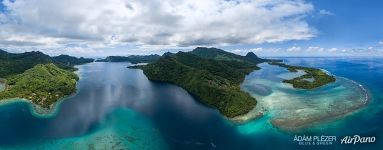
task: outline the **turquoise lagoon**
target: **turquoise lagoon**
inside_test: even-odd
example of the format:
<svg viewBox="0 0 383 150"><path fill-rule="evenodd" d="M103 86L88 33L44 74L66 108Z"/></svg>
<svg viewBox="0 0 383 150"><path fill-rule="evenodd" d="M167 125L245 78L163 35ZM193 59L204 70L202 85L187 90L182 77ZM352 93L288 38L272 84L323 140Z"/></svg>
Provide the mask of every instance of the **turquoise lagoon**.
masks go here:
<svg viewBox="0 0 383 150"><path fill-rule="evenodd" d="M77 93L65 99L57 105L55 113L48 117L39 117L34 111L30 104L20 101L0 105L0 149L174 149L325 149L368 149L382 146L383 120L383 95L383 58L281 58L290 64L313 67L324 69L337 77L337 82L312 90L303 90L295 89L280 81L301 75L304 72L290 73L283 68L266 64L261 64L262 69L251 73L246 78L241 88L257 98L259 105L249 114L238 118L233 122L220 115L216 110L202 105L182 88L166 83L152 82L147 79L141 70L125 68L131 64L125 63L94 63L78 66L80 79ZM292 139L296 135L322 135L337 136L337 141L329 145L314 146L300 145ZM349 135L374 136L378 139L374 143L351 145L341 145L339 139Z"/></svg>
<svg viewBox="0 0 383 150"><path fill-rule="evenodd" d="M254 110L250 114L235 118L243 122L255 117L256 118L265 115L270 117L267 123L271 123L273 126L286 131L297 130L328 120L349 114L368 104L369 97L367 91L363 86L352 80L342 77L336 77L336 82L311 90L297 89L294 88L289 84L281 82L286 79L291 79L306 74L301 70L296 73L289 72L286 68L270 65L265 63L260 65L263 70L256 71L247 76L244 82L241 86L243 90L249 93L257 99L258 103ZM259 122L257 119L255 122Z"/></svg>

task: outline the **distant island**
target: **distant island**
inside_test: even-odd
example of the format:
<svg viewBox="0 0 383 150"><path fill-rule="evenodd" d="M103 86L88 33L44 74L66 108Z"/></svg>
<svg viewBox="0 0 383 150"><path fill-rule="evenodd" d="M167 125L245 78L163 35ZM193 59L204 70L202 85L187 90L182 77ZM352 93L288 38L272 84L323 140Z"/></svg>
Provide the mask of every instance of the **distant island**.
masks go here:
<svg viewBox="0 0 383 150"><path fill-rule="evenodd" d="M291 72L298 72L298 70L302 70L307 74L302 75L302 76L287 80L283 80L284 83L288 83L292 84L294 88L307 89L312 89L320 87L329 83L334 82L336 81L335 77L326 73L319 69L306 67L294 66L289 65L279 62L270 62L271 65L275 65L286 68Z"/></svg>
<svg viewBox="0 0 383 150"><path fill-rule="evenodd" d="M79 78L73 71L75 71L74 65L78 65L95 61L94 59L84 58L78 58L66 55L51 57L40 52L9 53L0 49L0 78L4 78L1 82L5 82L5 87L3 91L0 91L0 101L2 100L14 98L21 98L29 100L35 104L45 108L49 108L60 99L75 92L76 90L76 83Z"/></svg>
<svg viewBox="0 0 383 150"><path fill-rule="evenodd" d="M129 62L133 64L144 63L148 63L153 62L159 59L162 56L155 54L151 55L142 55L144 56L136 55L132 55L125 57L127 56L109 56L104 59L95 60L97 61L95 62Z"/></svg>
<svg viewBox="0 0 383 150"><path fill-rule="evenodd" d="M136 67L138 68L142 68L145 75L151 80L169 82L180 86L199 99L203 103L216 108L224 115L231 118L236 116L245 114L254 108L256 104L256 99L240 89L240 85L243 81L246 75L254 70L261 69L256 65L259 63L265 62L270 60L258 58L254 53L250 52L246 56L242 56L227 52L220 49L199 47L190 52L180 52L162 57L157 61L144 66Z"/></svg>

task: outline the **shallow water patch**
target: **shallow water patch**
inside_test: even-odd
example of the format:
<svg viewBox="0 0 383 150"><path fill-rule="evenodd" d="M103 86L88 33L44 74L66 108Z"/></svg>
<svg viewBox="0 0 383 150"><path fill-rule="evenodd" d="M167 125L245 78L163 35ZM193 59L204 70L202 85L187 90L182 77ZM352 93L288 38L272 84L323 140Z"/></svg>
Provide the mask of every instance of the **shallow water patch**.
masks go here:
<svg viewBox="0 0 383 150"><path fill-rule="evenodd" d="M262 107L262 109L256 108L247 115L242 116L243 120L250 119L260 113L270 116L268 120L275 127L285 130L295 130L310 126L316 123L335 118L348 114L366 105L368 98L367 91L359 84L351 80L345 78L337 77L337 81L319 88L310 90L298 89L281 82L281 80L270 80L262 78L265 74L279 77L286 76L286 72L281 72L278 68L268 69L269 65L262 64L262 68L267 68L253 72L251 76L247 78L241 86L244 91L248 92L258 100L258 107ZM269 89L272 93L265 94L263 89ZM255 87L261 85L261 88ZM290 74L289 77L294 76Z"/></svg>

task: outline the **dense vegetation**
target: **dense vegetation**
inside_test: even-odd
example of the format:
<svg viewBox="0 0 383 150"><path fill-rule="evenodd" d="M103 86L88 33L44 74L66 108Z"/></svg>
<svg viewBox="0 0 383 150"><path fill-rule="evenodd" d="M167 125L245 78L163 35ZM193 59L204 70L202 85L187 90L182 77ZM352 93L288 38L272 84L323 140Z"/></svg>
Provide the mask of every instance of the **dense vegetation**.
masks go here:
<svg viewBox="0 0 383 150"><path fill-rule="evenodd" d="M78 58L65 55L61 55L56 57L51 57L40 52L32 51L34 52L16 53L9 53L5 51L1 50L0 51L0 78L6 78L9 76L18 74L22 73L28 69L33 68L35 65L40 64L44 64L53 63L57 66L64 69L71 70L75 70L73 66L85 63L91 62L94 60L92 59Z"/></svg>
<svg viewBox="0 0 383 150"><path fill-rule="evenodd" d="M8 76L22 73L26 70L31 68L38 64L42 64L49 63L53 62L49 56L44 54L40 52L29 52L17 54L10 53L0 50L0 76L1 78L5 78Z"/></svg>
<svg viewBox="0 0 383 150"><path fill-rule="evenodd" d="M170 52L166 52L161 56L171 56L175 54Z"/></svg>
<svg viewBox="0 0 383 150"><path fill-rule="evenodd" d="M266 61L270 61L267 59L263 59L256 56L253 52L249 52L246 56L242 56L228 52L225 51L220 49L214 48L198 47L192 51L190 52L198 56L205 58L219 60L231 61L246 62L255 63L253 64L261 63Z"/></svg>
<svg viewBox="0 0 383 150"><path fill-rule="evenodd" d="M81 57L79 58L67 55L61 55L53 57L52 58L56 64L59 64L67 66L82 65L80 64L90 63L94 61L94 59L89 58L85 58Z"/></svg>
<svg viewBox="0 0 383 150"><path fill-rule="evenodd" d="M142 56L138 55L131 55L126 57L124 56L108 56L107 58L99 60L96 61L99 62L130 62L134 64L141 63L148 63L153 62L159 59L162 56L158 55L154 54L155 55L146 55Z"/></svg>
<svg viewBox="0 0 383 150"><path fill-rule="evenodd" d="M301 70L305 71L306 74L302 75L303 76L297 77L289 80L285 80L282 82L292 84L294 88L307 89L313 89L327 84L336 81L335 77L328 74L319 69L306 67L294 66L289 65L279 62L273 62L269 64L276 65L286 68L291 72L298 72L296 71ZM309 81L306 79L313 79L313 81Z"/></svg>
<svg viewBox="0 0 383 150"><path fill-rule="evenodd" d="M219 49L211 48L202 48L200 47L190 52L179 52L175 54L161 57L158 61L138 68L142 68L146 76L151 80L169 82L178 85L182 87L195 96L202 102L208 105L216 108L227 117L233 117L247 113L256 106L256 100L247 93L240 90L240 85L246 75L255 69L258 69L257 63L267 61L254 56L247 57L230 53Z"/></svg>
<svg viewBox="0 0 383 150"><path fill-rule="evenodd" d="M16 97L28 99L35 103L44 107L48 107L53 103L64 96L75 92L76 86L77 75L70 71L75 71L74 65L78 65L95 61L92 59L82 58L78 58L66 55L51 57L40 52L32 51L34 52L16 53L9 53L0 49L0 78L6 78L0 82L6 82L6 89L0 93L0 99L12 98L16 98Z"/></svg>
<svg viewBox="0 0 383 150"><path fill-rule="evenodd" d="M0 100L4 99L13 98L22 98L30 100L34 103L46 108L48 108L59 99L67 95L74 93L76 89L76 82L78 79L77 75L70 71L65 70L58 67L52 63L48 64L39 64L32 68L27 70L21 74L9 76L6 81L7 85L5 90L0 93Z"/></svg>

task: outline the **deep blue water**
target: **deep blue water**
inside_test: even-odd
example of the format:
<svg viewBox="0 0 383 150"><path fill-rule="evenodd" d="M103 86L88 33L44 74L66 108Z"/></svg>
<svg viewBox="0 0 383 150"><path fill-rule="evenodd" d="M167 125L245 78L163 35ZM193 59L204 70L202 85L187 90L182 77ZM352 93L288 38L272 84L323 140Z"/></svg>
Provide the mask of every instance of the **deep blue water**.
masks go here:
<svg viewBox="0 0 383 150"><path fill-rule="evenodd" d="M368 91L371 97L369 104L364 108L352 114L314 126L296 133L289 133L273 128L258 128L251 132L243 133L238 126L224 118L215 110L199 103L183 89L170 84L149 81L140 70L125 68L129 63L93 63L79 66L80 80L78 84L78 92L74 95L67 98L59 105L57 113L54 117L46 118L37 117L31 113L29 104L21 102L8 104L0 106L0 148L9 148L28 149L32 148L47 149L86 149L102 142L98 139L109 138L109 142L114 140L111 135L131 149L258 149L262 148L271 149L305 149L310 148L314 149L331 148L345 149L352 148L376 148L383 145L383 116L383 93L383 58L282 58L290 64L323 68L338 76L346 77L363 85ZM295 134L302 135L335 135L340 138L346 135L352 135L375 136L377 140L373 144L341 145L336 143L331 146L299 146L293 139ZM264 121L267 116L251 122L253 124ZM125 133L130 135L135 140L127 140ZM64 147L76 143L79 147ZM103 143L108 149L112 149L108 143Z"/></svg>

